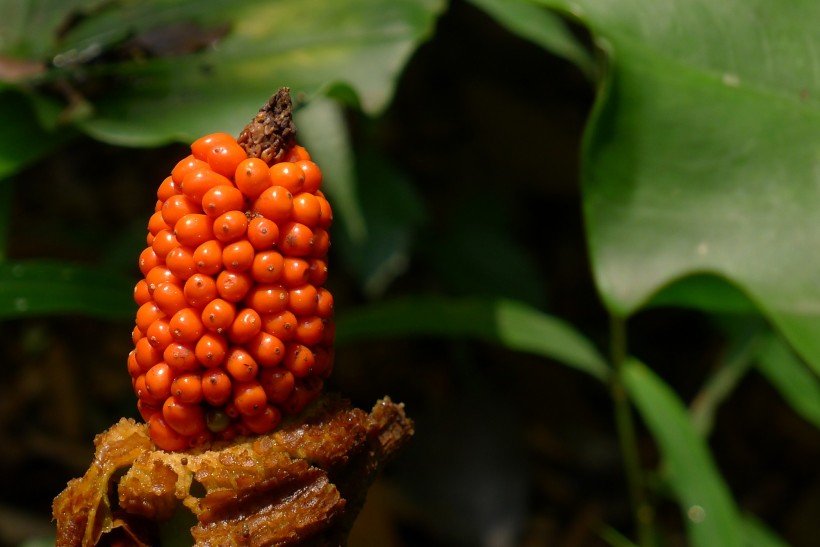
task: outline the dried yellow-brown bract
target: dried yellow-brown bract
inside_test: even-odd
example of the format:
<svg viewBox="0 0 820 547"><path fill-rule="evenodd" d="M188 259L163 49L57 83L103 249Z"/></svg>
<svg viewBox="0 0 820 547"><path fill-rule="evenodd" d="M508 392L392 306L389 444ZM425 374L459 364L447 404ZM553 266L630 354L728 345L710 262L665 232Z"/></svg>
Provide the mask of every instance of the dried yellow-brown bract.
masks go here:
<svg viewBox="0 0 820 547"><path fill-rule="evenodd" d="M302 416L268 435L239 439L186 452L167 452L157 449L149 439L145 425L124 419L95 438L95 459L83 478L73 479L54 501L53 511L58 527L57 546L132 545L155 545L161 524L187 510L196 519L191 531L192 543L199 546L220 545L342 545L377 470L413 435L413 424L404 413L403 405L382 398L369 414L338 397L326 395L311 406Z"/></svg>

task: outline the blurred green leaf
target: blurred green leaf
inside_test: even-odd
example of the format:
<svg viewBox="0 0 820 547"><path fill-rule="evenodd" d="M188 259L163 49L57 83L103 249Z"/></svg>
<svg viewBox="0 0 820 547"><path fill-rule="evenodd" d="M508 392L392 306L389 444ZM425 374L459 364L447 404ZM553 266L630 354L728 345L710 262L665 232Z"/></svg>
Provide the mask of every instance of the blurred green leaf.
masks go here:
<svg viewBox="0 0 820 547"><path fill-rule="evenodd" d="M371 152L366 145L358 148L356 159L357 200L360 204L366 229L364 237L356 239L347 234L337 234L334 244L339 252L339 256L349 270L354 273L366 297L373 299L381 297L397 277L404 273L409 263L418 228L426 218L425 205L408 176L392 164L384 156Z"/></svg>
<svg viewBox="0 0 820 547"><path fill-rule="evenodd" d="M50 54L62 62L38 81L63 81L89 102L94 109L76 123L99 140L124 145L156 145L175 140L189 142L197 137L217 130L237 134L278 87L287 86L298 96L339 89L342 83L354 90L363 109L372 114L384 108L392 95L397 76L416 46L432 32L435 19L444 7L444 0L352 0L347 2L242 0L231 2L180 0L156 0L138 3L119 0L69 26Z"/></svg>
<svg viewBox="0 0 820 547"><path fill-rule="evenodd" d="M742 521L730 492L712 458L707 444L695 431L685 407L672 389L643 364L630 359L624 366L623 372L624 384L641 417L658 444L664 460L666 477L682 510L691 544L696 547L740 547L744 545Z"/></svg>
<svg viewBox="0 0 820 547"><path fill-rule="evenodd" d="M0 133L0 180L8 177L44 155L58 144L70 138L73 132L69 129L59 133L48 132L41 129L37 119L22 95L10 89L0 91L0 118L3 123L3 129Z"/></svg>
<svg viewBox="0 0 820 547"><path fill-rule="evenodd" d="M24 316L62 314L80 314L109 319L124 319L133 315L136 307L132 299L134 280L126 276L92 266L49 260L21 260L0 262L0 318L16 318Z"/></svg>
<svg viewBox="0 0 820 547"><path fill-rule="evenodd" d="M820 380L779 337L770 334L762 345L758 354L757 368L778 391L794 410L809 422L820 428Z"/></svg>
<svg viewBox="0 0 820 547"><path fill-rule="evenodd" d="M508 300L456 299L441 297L415 297L375 303L361 308L340 313L337 319L337 343L344 344L362 340L393 337L430 336L453 337L471 337L498 343L509 349L547 357L587 373L603 381L609 377L609 367L593 345L572 327L559 319L541 312L522 303Z"/></svg>
<svg viewBox="0 0 820 547"><path fill-rule="evenodd" d="M820 140L820 68L820 35L813 26L820 16L820 2L797 0L785 4L768 0L663 0L614 0L606 3L589 0L542 0L569 13L589 26L598 46L610 54L610 65L585 136L582 159L584 208L595 277L606 305L613 313L626 317L641 308L662 287L691 273L709 273L731 280L771 319L816 371L820 370L820 292L820 255L815 250L820 237L820 188L817 165Z"/></svg>
<svg viewBox="0 0 820 547"><path fill-rule="evenodd" d="M595 70L595 65L590 53L578 40L567 27L566 23L558 16L546 10L541 6L535 6L531 0L468 0L473 4L486 12L494 18L502 25L515 34L540 46L554 54L575 64L582 72L591 77Z"/></svg>

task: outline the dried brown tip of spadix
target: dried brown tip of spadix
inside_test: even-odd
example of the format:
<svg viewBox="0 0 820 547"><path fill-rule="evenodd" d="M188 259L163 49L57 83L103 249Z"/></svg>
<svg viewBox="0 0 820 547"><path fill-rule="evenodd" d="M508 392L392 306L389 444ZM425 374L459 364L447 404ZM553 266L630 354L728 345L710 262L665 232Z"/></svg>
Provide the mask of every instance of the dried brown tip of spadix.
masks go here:
<svg viewBox="0 0 820 547"><path fill-rule="evenodd" d="M282 87L277 91L246 126L240 134L237 141L250 157L260 158L270 165L281 159L295 143L296 130L292 117L292 104L289 87Z"/></svg>

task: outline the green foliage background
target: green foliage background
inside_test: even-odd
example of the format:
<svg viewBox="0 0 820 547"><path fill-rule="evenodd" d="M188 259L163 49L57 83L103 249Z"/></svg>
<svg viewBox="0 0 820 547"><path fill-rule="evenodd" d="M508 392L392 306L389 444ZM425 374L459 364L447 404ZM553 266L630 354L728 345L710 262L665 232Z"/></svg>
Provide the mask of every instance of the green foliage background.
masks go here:
<svg viewBox="0 0 820 547"><path fill-rule="evenodd" d="M820 4L809 0L0 1L0 314L28 360L47 353L54 327L70 330L74 320L102 326L103 337L125 332L134 313L131 291L154 190L189 142L213 130L236 133L278 86L289 85L297 102L299 138L323 168L338 221L333 230L333 294L338 294L338 387L366 403L383 389L422 379L405 394L421 415L436 413L442 397L464 401L444 406L465 420L443 439L455 455L462 435L482 439L481 419L488 413L486 437L461 456L469 459L498 429L513 429L516 397L487 400L497 387L491 377L505 374L508 360L573 370L591 400L609 394L623 477L615 497L631 502L630 518L616 512L596 518L591 531L597 542L669 546L683 529L687 545L785 545L764 519L738 501L713 450L719 410L752 373L760 374L810 432L804 449L816 455L820 427ZM545 65L521 65L502 55L487 60L496 75L508 62L511 80L528 99L528 78L570 78L562 89L586 89L591 101L582 136L564 150L577 150L578 184L557 194L556 207L577 202L584 238L574 250L592 281L578 306L558 305L561 282L544 270L566 258L565 249L533 234L521 237L544 212L528 208L526 192L555 187L543 162L554 161L560 152L514 146L517 105L499 103L490 92L479 118L464 124L465 142L471 130L513 128L487 137L493 149L396 150L394 143L427 149L396 122L402 104L436 115L447 127L448 105L437 104L436 81L420 86L404 73L414 57L442 30L437 24L454 10L540 50ZM652 346L647 329L632 328L674 312L685 345L704 324L717 347L680 383L681 374L665 374L677 357ZM488 540L467 513L417 517L445 545ZM133 412L117 391L104 409L89 405L92 426L105 427L106 413ZM418 360L447 366L445 384L466 390L442 394ZM511 542L525 534L526 494L515 498ZM103 366L99 354L77 370L107 379L97 367L117 368L125 376L125 354ZM448 171L447 152L470 154L471 171ZM78 334L73 340L95 340L85 351L100 351L99 332ZM568 233L578 228L559 215L549 227ZM496 161L483 173L481 151ZM672 521L663 519L665 506L676 507ZM398 465L397 475L411 474L412 465ZM370 360L392 369L373 373ZM503 453L497 463L508 469L512 460ZM510 484L521 486L528 479L517 475ZM492 458L480 459L492 473Z"/></svg>

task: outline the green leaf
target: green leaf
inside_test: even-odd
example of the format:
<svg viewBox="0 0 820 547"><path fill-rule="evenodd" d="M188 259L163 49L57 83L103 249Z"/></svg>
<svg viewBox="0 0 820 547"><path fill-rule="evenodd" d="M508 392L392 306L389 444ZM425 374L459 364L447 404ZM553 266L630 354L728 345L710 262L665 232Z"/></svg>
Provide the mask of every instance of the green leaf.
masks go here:
<svg viewBox="0 0 820 547"><path fill-rule="evenodd" d="M712 458L707 444L697 433L693 427L686 409L673 390L644 365L636 360L628 360L623 369L623 379L629 395L647 427L658 444L665 463L666 477L681 508L686 523L691 544L696 547L740 547L744 545L742 521L731 494Z"/></svg>
<svg viewBox="0 0 820 547"><path fill-rule="evenodd" d="M707 274L693 274L682 279L673 281L654 294L650 301L646 303L646 307L666 307L671 306L692 308L715 313L730 314L759 314L758 310L753 302L738 288L726 279L719 276Z"/></svg>
<svg viewBox="0 0 820 547"><path fill-rule="evenodd" d="M82 314L108 319L124 319L133 315L136 307L132 299L134 280L129 277L93 266L48 260L22 260L0 262L0 320L25 316L64 314Z"/></svg>
<svg viewBox="0 0 820 547"><path fill-rule="evenodd" d="M44 155L71 136L71 131L60 133L43 131L40 126L36 117L22 95L11 89L0 91L0 117L3 121L3 127L0 133L0 180L8 177Z"/></svg>
<svg viewBox="0 0 820 547"><path fill-rule="evenodd" d="M603 381L609 377L609 367L592 344L569 325L559 319L541 312L522 303L508 300L454 299L439 297L414 297L376 303L340 314L337 319L337 343L345 344L368 339L417 336L468 337L495 342L509 349L547 357L587 373Z"/></svg>
<svg viewBox="0 0 820 547"><path fill-rule="evenodd" d="M820 380L781 339L774 335L769 335L758 352L757 368L778 391L793 409L800 415L809 422L820 428Z"/></svg>
<svg viewBox="0 0 820 547"><path fill-rule="evenodd" d="M729 279L772 320L817 372L820 368L820 289L820 253L815 252L820 238L820 191L818 163L820 136L820 36L813 23L820 18L820 3L810 0L782 3L769 0L611 0L552 0L543 2L571 13L589 26L597 44L610 55L610 65L584 139L582 166L584 209L595 278L606 305L616 315L627 316L639 310L663 286L692 273L711 274Z"/></svg>
<svg viewBox="0 0 820 547"><path fill-rule="evenodd" d="M540 46L554 54L573 63L587 75L591 77L595 70L595 65L589 52L572 33L561 18L547 11L543 7L533 5L532 0L470 0L470 2L486 12L493 17L502 25L515 34Z"/></svg>
<svg viewBox="0 0 820 547"><path fill-rule="evenodd" d="M130 2L122 0L86 18L72 28L57 46L67 59L88 51L114 51L119 61L105 62L102 56L94 64L68 62L45 77L94 83L86 97L94 110L77 124L98 139L121 145L148 146L175 140L187 142L215 130L237 134L277 88L288 85L297 96L309 97L328 90L350 86L365 112L378 113L391 98L400 70L419 43L431 34L436 17L444 7L444 0L351 0L347 2L243 0L229 3L197 0ZM178 52L172 47L182 47L171 40L180 32L195 45ZM149 50L157 44L162 44L158 53ZM148 48L150 53L133 54L141 51Z"/></svg>

